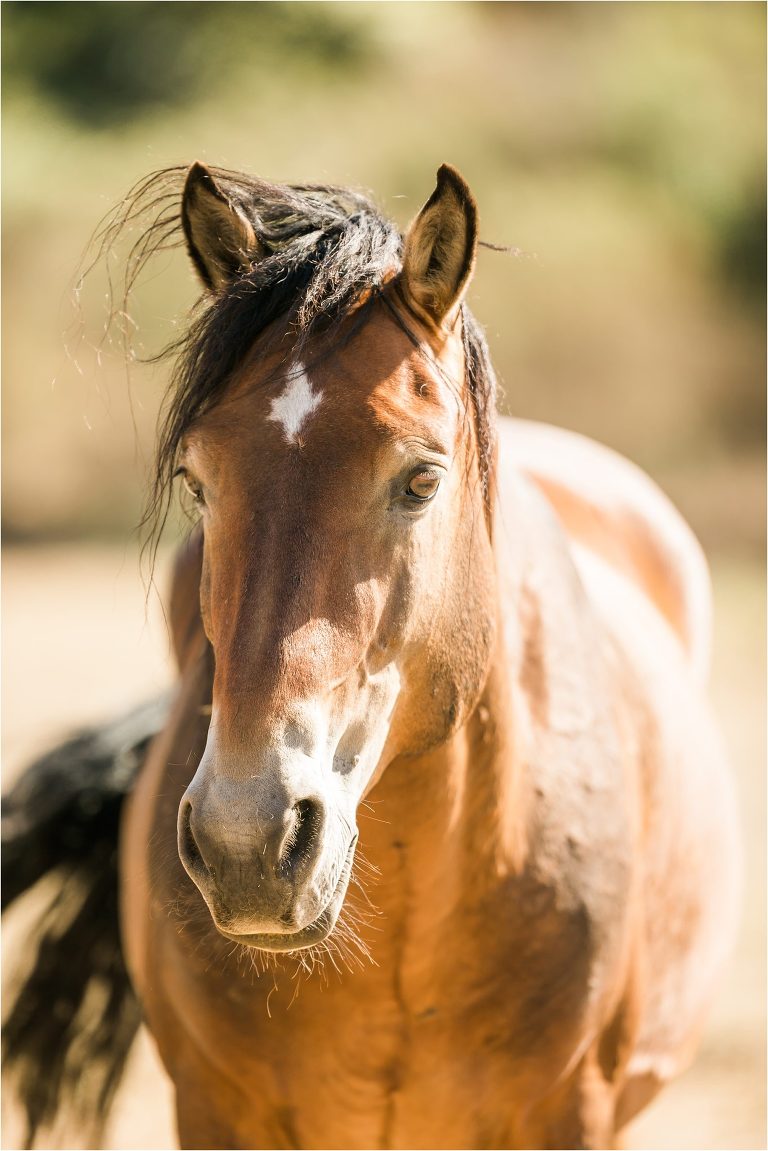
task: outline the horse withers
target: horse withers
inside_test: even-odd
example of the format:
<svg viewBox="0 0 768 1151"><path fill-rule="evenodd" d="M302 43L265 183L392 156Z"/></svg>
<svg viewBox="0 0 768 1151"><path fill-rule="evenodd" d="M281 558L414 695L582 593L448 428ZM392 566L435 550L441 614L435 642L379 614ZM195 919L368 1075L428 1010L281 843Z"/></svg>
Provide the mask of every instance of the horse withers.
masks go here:
<svg viewBox="0 0 768 1151"><path fill-rule="evenodd" d="M707 566L689 529L649 479L609 450L566 432L495 416L493 373L483 336L464 302L478 245L476 204L462 177L448 165L404 238L365 198L348 190L308 185L285 187L194 163L185 178L179 214L154 227L159 244L177 224L208 297L181 350L159 443L154 504L161 512L178 475L200 517L176 562L170 611L179 671L178 691L123 804L119 870L123 940L130 975L175 1090L180 1141L186 1148L524 1148L613 1146L625 1125L692 1056L713 986L733 937L738 891L738 840L731 785L704 696L710 623ZM175 173L162 173L140 190L164 189Z"/></svg>

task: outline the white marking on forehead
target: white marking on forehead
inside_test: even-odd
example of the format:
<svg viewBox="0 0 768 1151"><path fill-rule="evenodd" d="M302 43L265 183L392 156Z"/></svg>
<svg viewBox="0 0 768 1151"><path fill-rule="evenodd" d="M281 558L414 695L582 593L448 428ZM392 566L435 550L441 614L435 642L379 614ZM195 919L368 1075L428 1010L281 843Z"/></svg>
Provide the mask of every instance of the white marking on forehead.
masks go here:
<svg viewBox="0 0 768 1151"><path fill-rule="evenodd" d="M311 382L303 365L299 363L290 370L286 386L282 393L272 401L269 419L282 424L284 434L288 443L295 443L302 426L319 405L322 398L322 392L313 393Z"/></svg>

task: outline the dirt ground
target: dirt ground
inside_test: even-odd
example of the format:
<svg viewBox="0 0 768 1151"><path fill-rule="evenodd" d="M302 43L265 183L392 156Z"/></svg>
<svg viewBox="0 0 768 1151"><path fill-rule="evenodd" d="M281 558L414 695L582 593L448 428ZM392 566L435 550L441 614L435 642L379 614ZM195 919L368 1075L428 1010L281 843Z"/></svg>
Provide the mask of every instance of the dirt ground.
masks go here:
<svg viewBox="0 0 768 1151"><path fill-rule="evenodd" d="M764 590L760 566L746 561L724 561L714 565L717 617L713 687L737 775L743 814L747 885L742 930L738 948L714 1008L698 1059L691 1070L663 1094L634 1125L627 1144L635 1148L765 1148L765 743ZM136 554L113 548L6 549L3 559L3 624L2 679L4 788L30 756L79 724L104 719L152 693L168 681L168 641L156 595L146 604ZM109 1126L107 1148L174 1148L171 1090L148 1037L141 1035ZM7 1091L4 1095L3 1148L19 1146L18 1111ZM13 914L5 934L6 952L20 944L27 908ZM78 1147L74 1133L63 1146ZM163 586L162 562L158 582Z"/></svg>

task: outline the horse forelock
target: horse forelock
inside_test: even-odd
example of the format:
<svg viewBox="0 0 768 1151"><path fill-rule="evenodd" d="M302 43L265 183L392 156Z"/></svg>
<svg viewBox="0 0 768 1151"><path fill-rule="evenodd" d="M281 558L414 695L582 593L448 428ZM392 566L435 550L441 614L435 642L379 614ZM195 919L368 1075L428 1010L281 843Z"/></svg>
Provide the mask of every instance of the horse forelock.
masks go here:
<svg viewBox="0 0 768 1151"><path fill-rule="evenodd" d="M243 173L212 167L211 172L224 192L248 215L265 254L237 275L222 292L201 297L185 333L154 358L176 357L158 435L154 473L142 522L153 555L170 507L172 484L182 439L196 419L220 400L235 372L258 341L265 352L286 348L285 359L300 360L310 338L331 332L356 308L355 332L365 322L383 287L402 267L403 238L398 228L364 195L352 189L318 184L275 185ZM152 255L184 244L180 207L185 168L175 167L156 172L138 184L108 218L96 236L99 256L108 252L123 231L148 218L130 252L126 263L124 313L135 282ZM480 474L488 506L490 502L494 447L495 379L483 333L466 306L462 307L466 377L476 419Z"/></svg>

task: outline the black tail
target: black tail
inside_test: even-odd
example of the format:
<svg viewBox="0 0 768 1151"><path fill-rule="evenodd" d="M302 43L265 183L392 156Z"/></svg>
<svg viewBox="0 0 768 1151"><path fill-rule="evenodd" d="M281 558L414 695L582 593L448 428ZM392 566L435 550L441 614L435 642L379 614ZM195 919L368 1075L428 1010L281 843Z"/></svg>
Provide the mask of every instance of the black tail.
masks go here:
<svg viewBox="0 0 768 1151"><path fill-rule="evenodd" d="M32 764L2 801L2 911L41 880L48 877L48 900L34 930L3 1031L4 1068L13 1080L26 1115L26 1144L31 1147L39 1129L52 1123L63 1104L71 1105L90 1140L96 1146L140 1021L140 1010L126 971L119 935L117 849L121 805L132 787L152 737L162 728L167 712L166 699L149 702L106 727L85 731Z"/></svg>

